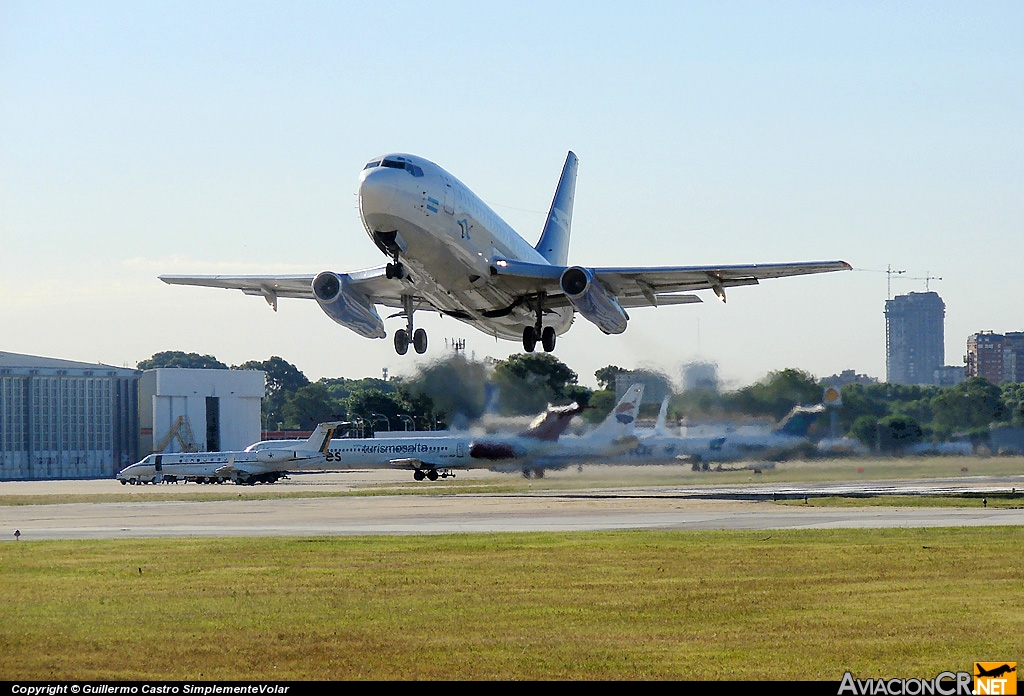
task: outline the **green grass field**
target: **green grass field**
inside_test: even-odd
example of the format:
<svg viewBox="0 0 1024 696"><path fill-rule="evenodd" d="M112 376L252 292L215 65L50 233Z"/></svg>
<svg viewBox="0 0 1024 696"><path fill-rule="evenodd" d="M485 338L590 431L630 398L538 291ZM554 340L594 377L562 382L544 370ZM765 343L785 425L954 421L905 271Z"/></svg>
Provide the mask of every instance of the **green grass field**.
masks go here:
<svg viewBox="0 0 1024 696"><path fill-rule="evenodd" d="M840 679L847 669L860 677L931 677L943 670L970 670L975 660L1019 660L1024 612L1024 566L1018 561L1024 533L1020 528L733 532L648 532L274 539L254 538L35 542L0 543L0 680L456 679Z"/></svg>

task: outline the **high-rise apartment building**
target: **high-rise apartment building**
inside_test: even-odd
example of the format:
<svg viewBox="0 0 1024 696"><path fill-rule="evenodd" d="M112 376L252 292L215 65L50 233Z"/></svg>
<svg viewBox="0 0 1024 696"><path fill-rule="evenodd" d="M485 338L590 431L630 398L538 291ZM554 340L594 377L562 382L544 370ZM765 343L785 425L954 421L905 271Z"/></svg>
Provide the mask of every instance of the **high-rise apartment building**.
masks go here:
<svg viewBox="0 0 1024 696"><path fill-rule="evenodd" d="M885 301L886 330L887 382L902 384L935 384L936 370L944 365L944 327L945 305L937 293L933 292L911 293Z"/></svg>
<svg viewBox="0 0 1024 696"><path fill-rule="evenodd" d="M1024 382L1024 332L1009 332L1005 334L996 334L989 331L973 334L967 339L966 372L968 377L980 376L994 384L1000 384L1006 382Z"/></svg>

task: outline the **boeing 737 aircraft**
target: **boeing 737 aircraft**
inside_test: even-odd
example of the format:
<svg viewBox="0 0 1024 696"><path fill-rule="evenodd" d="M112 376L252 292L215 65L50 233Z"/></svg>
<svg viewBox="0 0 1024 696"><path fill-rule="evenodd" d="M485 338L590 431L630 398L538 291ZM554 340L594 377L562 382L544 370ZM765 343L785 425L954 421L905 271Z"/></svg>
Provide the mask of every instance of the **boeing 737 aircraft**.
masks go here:
<svg viewBox="0 0 1024 696"><path fill-rule="evenodd" d="M525 351L532 352L539 341L546 352L554 350L557 336L569 330L576 311L606 334L620 334L627 328L629 308L697 303L703 300L691 292L710 288L724 303L728 287L754 285L765 279L851 269L844 261L711 266L595 267L567 265L578 159L569 151L538 244L531 246L464 184L436 164L414 155L392 154L370 160L361 172L358 190L359 215L367 234L390 262L361 270L342 272L326 270L314 275L160 276L165 283L234 289L263 297L276 311L280 297L314 299L332 320L366 338L386 338L386 332L376 304L400 310L391 317L405 317L405 327L394 332L395 351L405 355L411 342L417 354L427 351L426 331L413 327L416 310L434 311L460 320L493 337L521 341Z"/></svg>

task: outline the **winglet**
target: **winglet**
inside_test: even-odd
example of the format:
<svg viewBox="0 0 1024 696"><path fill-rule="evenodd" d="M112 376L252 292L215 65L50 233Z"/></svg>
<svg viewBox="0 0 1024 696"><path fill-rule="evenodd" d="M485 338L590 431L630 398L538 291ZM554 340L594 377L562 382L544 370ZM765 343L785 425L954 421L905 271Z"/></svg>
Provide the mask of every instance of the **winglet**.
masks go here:
<svg viewBox="0 0 1024 696"><path fill-rule="evenodd" d="M570 151L567 156L540 239L535 248L550 264L557 266L565 266L567 262L576 177L578 166L578 159L574 153Z"/></svg>

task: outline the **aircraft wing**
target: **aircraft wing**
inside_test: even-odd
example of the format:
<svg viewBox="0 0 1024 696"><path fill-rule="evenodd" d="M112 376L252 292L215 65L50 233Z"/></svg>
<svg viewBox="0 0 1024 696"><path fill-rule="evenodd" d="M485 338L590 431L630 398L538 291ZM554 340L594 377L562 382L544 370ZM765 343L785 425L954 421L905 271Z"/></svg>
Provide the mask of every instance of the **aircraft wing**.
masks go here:
<svg viewBox="0 0 1024 696"><path fill-rule="evenodd" d="M248 295L261 296L277 311L277 298L315 299L312 287L316 274L295 274L291 275L205 275L197 276L175 275L163 275L158 278L167 284L221 288L239 290ZM402 307L402 284L386 278L385 264L374 267L348 272L342 274L372 302L390 307Z"/></svg>
<svg viewBox="0 0 1024 696"><path fill-rule="evenodd" d="M724 300L726 288L738 286L759 284L760 280L852 269L845 261L710 266L644 267L603 267L583 268L613 296L622 307L658 306L702 302L696 295L680 294L705 289L713 289L718 296ZM570 304L562 291L559 281L568 267L504 260L495 265L497 273L509 286L525 293L545 292L547 306L565 306Z"/></svg>

